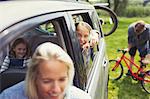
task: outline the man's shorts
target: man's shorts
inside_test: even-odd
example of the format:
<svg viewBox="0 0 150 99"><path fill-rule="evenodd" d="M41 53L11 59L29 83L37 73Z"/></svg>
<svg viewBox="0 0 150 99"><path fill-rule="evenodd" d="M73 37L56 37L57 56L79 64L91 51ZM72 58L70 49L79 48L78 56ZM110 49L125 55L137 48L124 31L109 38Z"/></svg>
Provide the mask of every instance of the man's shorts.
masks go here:
<svg viewBox="0 0 150 99"><path fill-rule="evenodd" d="M137 48L138 47L132 47L129 51L130 56L135 56ZM138 48L140 58L141 57L145 57L147 54L147 50L146 49L144 50L139 50Z"/></svg>
<svg viewBox="0 0 150 99"><path fill-rule="evenodd" d="M131 48L130 48L129 52L130 56L135 56L137 48L138 47L133 47Z"/></svg>

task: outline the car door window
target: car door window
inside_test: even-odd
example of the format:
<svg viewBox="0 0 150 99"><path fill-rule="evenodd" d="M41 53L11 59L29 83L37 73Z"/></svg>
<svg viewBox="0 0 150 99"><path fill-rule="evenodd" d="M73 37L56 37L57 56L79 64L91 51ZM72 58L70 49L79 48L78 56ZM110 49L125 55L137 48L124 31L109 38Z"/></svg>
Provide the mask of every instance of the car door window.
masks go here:
<svg viewBox="0 0 150 99"><path fill-rule="evenodd" d="M65 19L62 17L63 18L59 17L61 18L52 19L45 22L40 23L29 29L24 32L17 34L16 37L12 38L11 37L11 42L7 42L7 44L5 41L5 47L1 48L0 53L0 66L1 66L3 62L5 57L9 55L10 47L12 45L12 41L13 41L18 38L24 38L29 44L31 51L31 55L33 54L38 45L39 45L45 42L51 42L56 44L60 46L66 51L67 51L66 48L64 41L64 38L63 37L61 28L63 28L60 25L61 21ZM10 36L13 34L10 35L9 33L9 36L7 35L8 38ZM21 28L20 29L21 31ZM15 33L14 34L15 36Z"/></svg>
<svg viewBox="0 0 150 99"><path fill-rule="evenodd" d="M60 25L60 20L63 20L63 18L61 18L57 19L49 20L45 22L40 24L33 28L29 31L26 34L25 32L25 37L27 38L30 43L31 49L32 49L32 53L33 53L37 46L42 43L47 42L51 42L56 44L60 46L66 51L67 51L66 48L64 41L64 38L63 37L61 28L63 28Z"/></svg>
<svg viewBox="0 0 150 99"><path fill-rule="evenodd" d="M96 11L90 11L89 14L92 21L93 27L95 29L99 31L99 36L102 37L103 37L101 25L98 15L97 16Z"/></svg>
<svg viewBox="0 0 150 99"><path fill-rule="evenodd" d="M87 77L90 72L93 66L92 64L93 64L94 57L96 53L98 50L98 44L96 47L95 45L92 49L91 47L89 53L90 51L90 57L84 58L84 54L83 56L83 60L85 64L85 66ZM88 13L80 13L78 14L73 14L72 17L74 21L74 25L75 24L81 21L87 22L92 28L93 29L97 29L93 27L97 27L98 26L94 26L92 20L90 18ZM88 61L89 61L87 65L86 62Z"/></svg>

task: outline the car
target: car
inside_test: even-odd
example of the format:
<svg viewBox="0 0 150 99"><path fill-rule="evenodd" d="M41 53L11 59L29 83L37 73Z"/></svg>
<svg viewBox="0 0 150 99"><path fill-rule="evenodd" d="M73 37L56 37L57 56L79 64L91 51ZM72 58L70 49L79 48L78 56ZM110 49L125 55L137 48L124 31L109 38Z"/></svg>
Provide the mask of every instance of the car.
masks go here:
<svg viewBox="0 0 150 99"><path fill-rule="evenodd" d="M51 42L59 45L70 55L73 60L75 66L75 70L74 85L91 95L92 99L107 99L107 94L108 88L107 90L108 78L108 60L106 50L106 45L104 33L103 34L101 23L98 15L93 5L84 2L74 1L69 1L62 1L6 1L0 2L0 11L1 15L0 20L0 40L1 44L0 49L0 67L4 60L4 58L8 55L10 47L13 41L18 38L21 37L25 39L29 42L31 49L32 55L37 46L45 42ZM94 58L90 59L90 63L87 67L84 63L85 60L83 58L82 53L79 42L77 38L75 27L75 23L80 21L84 21L90 24L92 28L99 31L99 43L93 49ZM0 92L9 87L23 80L24 80L26 72L26 68L11 68L0 74Z"/></svg>

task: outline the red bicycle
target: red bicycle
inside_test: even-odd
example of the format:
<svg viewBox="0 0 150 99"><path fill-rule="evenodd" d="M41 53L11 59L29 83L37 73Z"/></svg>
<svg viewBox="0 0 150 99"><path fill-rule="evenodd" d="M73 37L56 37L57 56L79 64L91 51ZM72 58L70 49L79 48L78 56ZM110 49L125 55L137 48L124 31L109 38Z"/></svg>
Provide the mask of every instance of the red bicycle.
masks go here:
<svg viewBox="0 0 150 99"><path fill-rule="evenodd" d="M109 60L109 79L114 80L119 80L123 75L124 70L123 67L122 62L123 60L125 64L128 68L131 73L131 77L135 80L137 80L141 82L141 85L144 90L148 93L150 94L150 70L146 70L144 69L146 66L147 65L141 62L143 61L140 61L140 65L138 65L134 62L133 62L128 58L124 55L128 52L127 51L120 49L118 49L118 52L122 52L122 53L121 57L115 60ZM134 66L135 66L136 70L136 72L132 72L134 71L130 68L129 62L130 63Z"/></svg>

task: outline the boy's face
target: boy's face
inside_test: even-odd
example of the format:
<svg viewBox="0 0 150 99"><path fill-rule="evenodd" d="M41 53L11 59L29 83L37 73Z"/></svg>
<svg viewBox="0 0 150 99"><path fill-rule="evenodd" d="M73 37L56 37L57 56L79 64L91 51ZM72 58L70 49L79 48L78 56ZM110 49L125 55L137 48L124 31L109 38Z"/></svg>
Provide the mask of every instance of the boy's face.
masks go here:
<svg viewBox="0 0 150 99"><path fill-rule="evenodd" d="M135 28L135 32L137 33L137 35L142 33L145 29L145 26L139 24L139 26L138 24Z"/></svg>
<svg viewBox="0 0 150 99"><path fill-rule="evenodd" d="M80 45L81 47L89 41L88 39L89 35L89 31L86 27L82 26L77 26L77 31L76 29L77 33L77 36L80 43Z"/></svg>

